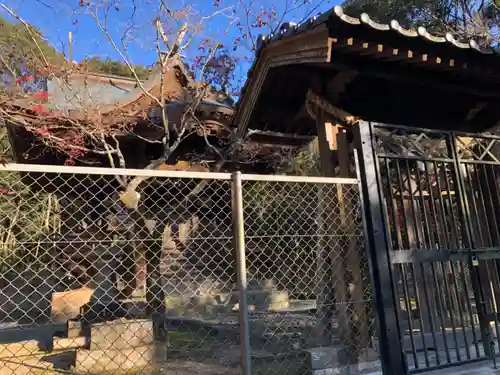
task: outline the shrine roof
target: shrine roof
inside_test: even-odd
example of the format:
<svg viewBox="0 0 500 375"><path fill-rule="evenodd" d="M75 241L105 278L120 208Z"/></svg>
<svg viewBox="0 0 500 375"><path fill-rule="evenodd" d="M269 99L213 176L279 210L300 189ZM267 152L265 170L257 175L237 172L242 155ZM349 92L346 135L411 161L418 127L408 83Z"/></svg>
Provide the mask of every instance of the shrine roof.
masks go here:
<svg viewBox="0 0 500 375"><path fill-rule="evenodd" d="M276 41L288 38L316 27L319 25L330 22L330 28L355 26L363 32L383 32L403 39L407 41L414 40L425 43L431 43L439 45L442 48L458 49L462 51L466 50L483 55L500 55L500 50L497 48L480 46L478 42L473 38L464 40L457 40L452 33L448 32L441 35L431 33L424 27L419 27L415 29L404 28L395 18L388 23L380 23L372 19L369 14L364 13L357 17L353 17L346 14L341 6L335 6L334 8L321 14L310 18L300 24L288 23L282 24L277 33L266 36L262 35L258 37L256 51L257 56L265 46Z"/></svg>
<svg viewBox="0 0 500 375"><path fill-rule="evenodd" d="M452 33L434 34L422 26L415 29L404 28L396 19L386 23L379 23L365 13L356 18L347 14L340 5L298 24L284 22L274 34L259 36L256 44L255 59L248 72L246 81L235 109L234 126L238 126L241 135L249 128L293 134L314 134L315 130L304 113L303 104L309 89L334 95L328 86L337 75L341 87L341 73L349 83L349 72L354 72L355 83L346 88L338 105L363 118L381 121L405 121L415 114L447 112L443 117L455 120L465 118L463 113L482 100L486 103L481 127L488 127L494 120L494 104L500 97L500 49L482 45L475 39L458 40ZM285 78L294 76L293 81ZM392 110L397 116L389 115ZM396 104L398 97L402 103ZM440 106L435 103L445 103Z"/></svg>

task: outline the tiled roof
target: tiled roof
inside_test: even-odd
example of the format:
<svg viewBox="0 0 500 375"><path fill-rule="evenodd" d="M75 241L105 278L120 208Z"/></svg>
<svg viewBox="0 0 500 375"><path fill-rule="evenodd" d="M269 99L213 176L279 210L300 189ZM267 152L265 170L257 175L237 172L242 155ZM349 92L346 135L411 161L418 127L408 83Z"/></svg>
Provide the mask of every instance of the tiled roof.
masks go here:
<svg viewBox="0 0 500 375"><path fill-rule="evenodd" d="M394 36L401 39L404 44L405 40L418 42L421 41L424 45L429 43L452 52L455 48L457 52L468 52L480 58L484 57L491 61L490 58L496 58L500 53L500 49L496 48L483 48L473 39L466 41L459 41L450 33L446 33L444 36L434 35L428 32L424 26L417 29L407 29L401 26L397 20L393 20L388 23L380 23L372 20L368 14L364 13L357 17L352 17L345 14L342 6L335 6L334 8L310 18L299 24L293 23L283 23L275 34L271 34L267 36L260 35L257 40L255 53L256 57L247 73L247 79L241 90L240 97L236 105L235 112L238 113L242 108L242 99L245 95L249 87L261 53L267 46L313 29L328 22L335 28L341 29L343 26L346 30L351 30L359 28L359 32L374 32L381 36L386 35L390 37ZM245 131L246 126L243 126L240 131Z"/></svg>
<svg viewBox="0 0 500 375"><path fill-rule="evenodd" d="M256 54L258 55L266 45L275 41L290 37L324 23L332 16L333 22L344 23L350 25L368 26L374 30L391 32L407 38L419 38L429 42L451 45L462 50L467 49L474 50L481 54L500 54L499 49L489 48L483 48L473 39L466 41L460 41L455 38L452 33L447 33L443 36L433 35L427 31L425 27L420 27L417 29L406 29L401 26L397 20L393 20L389 23L379 23L371 19L369 15L364 13L359 17L352 17L345 14L341 6L337 6L332 9L315 17L310 18L301 24L285 23L282 25L277 33L266 36L259 36L257 43L257 47Z"/></svg>

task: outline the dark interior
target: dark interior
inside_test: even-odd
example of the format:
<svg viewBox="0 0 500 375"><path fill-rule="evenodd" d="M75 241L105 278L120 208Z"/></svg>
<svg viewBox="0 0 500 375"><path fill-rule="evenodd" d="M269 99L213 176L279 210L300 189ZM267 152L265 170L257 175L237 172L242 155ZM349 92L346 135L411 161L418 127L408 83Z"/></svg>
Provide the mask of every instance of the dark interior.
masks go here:
<svg viewBox="0 0 500 375"><path fill-rule="evenodd" d="M357 64L352 60L349 65L360 72L347 86L335 105L344 110L365 120L418 127L449 130L474 131L484 131L492 127L498 120L498 112L497 105L500 101L500 92L495 88L496 82L482 82L471 77L461 77L450 72L434 72L410 66L401 66L393 62L374 61L369 63L358 60ZM332 95L328 90L328 83L347 65L325 64L319 65L294 65L272 68L267 75L248 125L248 129L255 129L285 133L305 135L315 135L316 131L314 122L304 109L304 103L307 91L311 88L316 91L322 91L322 95L327 99Z"/></svg>

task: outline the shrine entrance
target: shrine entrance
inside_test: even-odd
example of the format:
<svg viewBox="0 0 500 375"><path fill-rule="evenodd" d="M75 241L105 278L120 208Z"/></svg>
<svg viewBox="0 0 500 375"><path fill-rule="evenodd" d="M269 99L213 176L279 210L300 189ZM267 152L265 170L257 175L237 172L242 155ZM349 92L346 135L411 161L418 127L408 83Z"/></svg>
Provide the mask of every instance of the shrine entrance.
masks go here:
<svg viewBox="0 0 500 375"><path fill-rule="evenodd" d="M399 361L410 372L418 372L496 357L499 351L498 307L500 300L500 185L500 137L486 134L470 134L413 128L361 121L358 126L368 224L372 258L375 269L375 276L382 335L392 347L392 362L396 369ZM394 352L398 345L401 349L399 358Z"/></svg>

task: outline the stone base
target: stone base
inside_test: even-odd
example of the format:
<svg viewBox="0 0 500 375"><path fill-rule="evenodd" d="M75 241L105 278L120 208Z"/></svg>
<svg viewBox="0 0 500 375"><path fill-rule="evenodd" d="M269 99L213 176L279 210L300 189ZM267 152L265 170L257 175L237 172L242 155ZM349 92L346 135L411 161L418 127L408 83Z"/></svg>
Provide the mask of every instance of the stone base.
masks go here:
<svg viewBox="0 0 500 375"><path fill-rule="evenodd" d="M155 364L155 355L156 349L154 344L144 346L124 348L116 350L78 350L76 355L75 372L79 374L98 374L102 375L107 374L128 373L144 371L145 369L154 368Z"/></svg>
<svg viewBox="0 0 500 375"><path fill-rule="evenodd" d="M120 319L114 321L101 323L91 324L90 329L90 339L87 347L92 350L126 350L137 347L144 347L153 343L155 339L154 337L153 322L149 320L136 319L132 320Z"/></svg>
<svg viewBox="0 0 500 375"><path fill-rule="evenodd" d="M56 351L56 352L72 350L83 348L85 347L86 342L84 337L75 337L73 338L54 338L51 350L49 351Z"/></svg>
<svg viewBox="0 0 500 375"><path fill-rule="evenodd" d="M309 349L309 361L308 366L313 372L317 370L328 370L334 368L340 367L346 364L346 358L345 348L341 347L318 347L320 348Z"/></svg>
<svg viewBox="0 0 500 375"><path fill-rule="evenodd" d="M314 370L312 371L312 375L350 375L353 373L357 373L352 371L349 367L342 367L340 368L331 368L318 370Z"/></svg>
<svg viewBox="0 0 500 375"><path fill-rule="evenodd" d="M37 374L52 375L56 375L60 373L54 370L52 364L44 361L40 356L30 356L28 357L17 357L10 361L0 361L0 375L32 375Z"/></svg>
<svg viewBox="0 0 500 375"><path fill-rule="evenodd" d="M14 343L4 344L0 344L0 359L5 358L19 358L31 356L36 355L41 353L42 349L39 344L38 340L27 340Z"/></svg>
<svg viewBox="0 0 500 375"><path fill-rule="evenodd" d="M372 349L363 350L358 359L358 363L352 364L348 364L348 356L345 348L340 346L338 347L322 347L309 350L309 360L307 364L310 373L314 375L331 375L344 374L346 375L362 373L370 373L377 372L380 368L381 365L376 352Z"/></svg>
<svg viewBox="0 0 500 375"><path fill-rule="evenodd" d="M78 289L62 292L57 292L52 294L51 303L51 313L52 321L57 322L62 322L68 320L77 318L80 313L81 308L90 302L93 293L93 289L87 288L80 288Z"/></svg>

